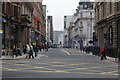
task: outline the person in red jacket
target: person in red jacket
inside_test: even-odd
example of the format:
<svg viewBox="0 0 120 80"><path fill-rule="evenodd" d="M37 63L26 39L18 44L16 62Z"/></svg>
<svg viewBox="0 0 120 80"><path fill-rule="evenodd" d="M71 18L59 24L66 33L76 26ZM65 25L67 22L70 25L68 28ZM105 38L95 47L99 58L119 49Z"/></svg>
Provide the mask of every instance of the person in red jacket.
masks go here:
<svg viewBox="0 0 120 80"><path fill-rule="evenodd" d="M103 48L100 49L101 60L105 59L106 61L107 57L106 59L105 49Z"/></svg>

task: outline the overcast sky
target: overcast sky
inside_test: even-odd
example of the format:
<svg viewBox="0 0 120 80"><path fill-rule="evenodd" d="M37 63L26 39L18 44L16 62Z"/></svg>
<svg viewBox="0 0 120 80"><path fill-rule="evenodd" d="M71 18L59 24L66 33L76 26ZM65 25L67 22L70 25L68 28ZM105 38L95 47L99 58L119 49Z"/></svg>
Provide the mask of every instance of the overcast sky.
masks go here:
<svg viewBox="0 0 120 80"><path fill-rule="evenodd" d="M64 23L63 25L64 20L63 22L64 16L65 15L73 15L75 12L75 10L79 4L78 4L80 0L43 0L43 5L47 5L47 12L48 10L47 15L49 15L53 16L53 26L54 30L63 30L63 29L64 25L63 27Z"/></svg>

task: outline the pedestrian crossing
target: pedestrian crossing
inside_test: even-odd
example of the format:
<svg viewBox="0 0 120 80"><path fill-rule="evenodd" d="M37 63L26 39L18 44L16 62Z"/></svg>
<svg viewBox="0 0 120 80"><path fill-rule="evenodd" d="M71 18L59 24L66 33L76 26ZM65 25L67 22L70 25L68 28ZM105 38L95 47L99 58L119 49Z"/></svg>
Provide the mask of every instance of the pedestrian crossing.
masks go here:
<svg viewBox="0 0 120 80"><path fill-rule="evenodd" d="M104 75L109 75L118 76L118 68L117 70L118 65L108 65L98 64L100 63L96 64L92 63L93 64L89 63L74 63L58 62L39 62L23 61L11 62L11 63L8 61L3 61L3 63L2 67L3 71L18 71L22 72L20 71L27 72L25 71L30 72L42 72L57 73L64 73L79 74L89 74Z"/></svg>

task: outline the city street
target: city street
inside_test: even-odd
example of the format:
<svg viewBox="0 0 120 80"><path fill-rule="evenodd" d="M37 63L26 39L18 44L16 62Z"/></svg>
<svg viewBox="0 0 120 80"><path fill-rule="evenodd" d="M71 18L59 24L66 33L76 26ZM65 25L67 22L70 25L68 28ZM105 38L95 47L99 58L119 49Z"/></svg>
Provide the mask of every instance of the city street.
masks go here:
<svg viewBox="0 0 120 80"><path fill-rule="evenodd" d="M118 78L118 64L114 62L106 61L108 60L100 61L100 58L93 56L87 54L82 52L76 52L75 54L75 51L71 49L53 48L55 49L51 49L47 52L42 53L48 57L40 58L30 59L12 60L3 60L2 63L2 77L5 78Z"/></svg>
<svg viewBox="0 0 120 80"><path fill-rule="evenodd" d="M63 79L82 80L84 77L84 80L116 80L120 79L120 73L119 75L120 70L118 69L120 61L120 0L105 0L101 1L97 0L43 0L27 0L2 0L0 3L0 60L0 64L2 64L0 67L1 72L0 76L2 76L2 80L17 80L15 79L21 80L28 79L35 80L35 79L39 80L44 79Z"/></svg>

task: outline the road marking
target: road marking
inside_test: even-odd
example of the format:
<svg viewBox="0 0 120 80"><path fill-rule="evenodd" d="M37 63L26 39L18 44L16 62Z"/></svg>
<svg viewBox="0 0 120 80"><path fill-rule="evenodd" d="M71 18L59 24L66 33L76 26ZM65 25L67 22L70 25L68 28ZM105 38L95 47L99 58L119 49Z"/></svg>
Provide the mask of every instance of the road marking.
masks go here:
<svg viewBox="0 0 120 80"><path fill-rule="evenodd" d="M17 65L22 66L26 64L15 64L13 65Z"/></svg>
<svg viewBox="0 0 120 80"><path fill-rule="evenodd" d="M82 63L78 64L68 64L71 65L79 65L88 64L90 63Z"/></svg>
<svg viewBox="0 0 120 80"><path fill-rule="evenodd" d="M41 72L47 72L62 73L69 73L84 74L90 74L105 75L115 75L115 76L119 74L114 73L118 71L113 71L109 72L105 71L107 72L97 71L99 70L94 70L96 68L103 68L110 67L110 68L115 66L119 66L117 65L104 65L100 64L103 66L99 67L101 66L97 67L93 66L89 67L83 64L88 64L90 63L86 63L72 64L63 62L53 62L41 63L35 62L25 61L30 63L19 64L14 62L10 63L11 62L5 62L11 64L12 66L16 65L20 66L24 66L27 68L15 69L10 69L8 68L4 70L15 71L26 71L30 72L28 71ZM43 65L41 66L43 67L38 67L41 65L37 66L38 65L34 66L31 66L34 64L46 64L45 66ZM83 65L82 68L76 68L75 65ZM63 67L65 66L65 68L62 68L62 71L60 67L60 69L56 67L54 69L54 66ZM91 73L89 73L89 71L94 71ZM24 70L26 69L32 69L30 70ZM40 71L40 68L42 70L43 68L43 71ZM87 71L88 72L84 72L84 70ZM76 72L78 71L79 69L79 72ZM21 62L23 61L18 61ZM75 67L70 67L73 66ZM48 68L51 67L53 68ZM36 70L31 70L34 69ZM82 71L83 69L83 72L80 71ZM69 72L72 71L74 72ZM58 65L56 64L58 63ZM91 70L92 68L93 70ZM76 69L77 71L75 71ZM62 64L59 64L60 63ZM9 65L8 66L9 68ZM74 69L71 69L72 68Z"/></svg>
<svg viewBox="0 0 120 80"><path fill-rule="evenodd" d="M109 66L105 66L97 67L89 67L92 68L101 68L110 67L119 66L117 65L107 65Z"/></svg>
<svg viewBox="0 0 120 80"><path fill-rule="evenodd" d="M71 65L82 65L80 64L68 64Z"/></svg>
<svg viewBox="0 0 120 80"><path fill-rule="evenodd" d="M63 70L58 70L56 71L52 71L55 72L59 72L57 73L61 72L59 73L64 72L68 72Z"/></svg>
<svg viewBox="0 0 120 80"><path fill-rule="evenodd" d="M51 63L65 63L63 62L48 62Z"/></svg>
<svg viewBox="0 0 120 80"><path fill-rule="evenodd" d="M63 67L68 65L52 65L54 66L58 66Z"/></svg>
<svg viewBox="0 0 120 80"><path fill-rule="evenodd" d="M66 51L67 54L70 55L69 52Z"/></svg>
<svg viewBox="0 0 120 80"><path fill-rule="evenodd" d="M18 71L22 69L15 69L5 68L4 66L3 70L15 71Z"/></svg>
<svg viewBox="0 0 120 80"><path fill-rule="evenodd" d="M104 72L101 74L110 74L115 72L119 72L117 71L112 71L110 72Z"/></svg>

